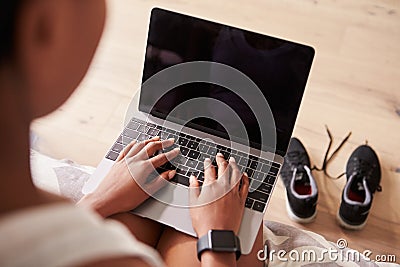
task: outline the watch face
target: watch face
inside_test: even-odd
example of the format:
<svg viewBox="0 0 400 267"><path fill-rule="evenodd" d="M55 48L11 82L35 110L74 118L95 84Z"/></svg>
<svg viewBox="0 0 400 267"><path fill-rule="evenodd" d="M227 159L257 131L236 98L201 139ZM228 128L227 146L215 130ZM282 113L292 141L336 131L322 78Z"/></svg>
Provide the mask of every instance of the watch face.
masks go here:
<svg viewBox="0 0 400 267"><path fill-rule="evenodd" d="M211 237L212 245L214 249L223 248L232 248L236 247L235 237L233 233L230 231L212 231L211 233Z"/></svg>

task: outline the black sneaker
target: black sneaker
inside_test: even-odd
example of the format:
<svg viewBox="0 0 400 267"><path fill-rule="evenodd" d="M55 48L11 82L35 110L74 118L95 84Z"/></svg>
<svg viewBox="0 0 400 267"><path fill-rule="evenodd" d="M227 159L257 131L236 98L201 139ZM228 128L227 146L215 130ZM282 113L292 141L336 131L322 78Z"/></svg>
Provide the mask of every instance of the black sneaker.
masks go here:
<svg viewBox="0 0 400 267"><path fill-rule="evenodd" d="M284 161L281 172L281 177L286 187L287 197L286 206L289 217L294 221L301 223L308 223L313 221L317 215L316 207L318 196L318 191L316 182L312 175L310 165L309 157L305 148L301 142L296 138L292 138L286 155Z"/></svg>
<svg viewBox="0 0 400 267"><path fill-rule="evenodd" d="M347 229L358 230L364 228L370 209L375 191L380 191L381 189L379 185L381 178L381 173L379 161L377 156L373 149L367 145L361 145L351 155L347 163L346 170L347 182L344 188L342 196L342 200L337 218L341 226Z"/></svg>

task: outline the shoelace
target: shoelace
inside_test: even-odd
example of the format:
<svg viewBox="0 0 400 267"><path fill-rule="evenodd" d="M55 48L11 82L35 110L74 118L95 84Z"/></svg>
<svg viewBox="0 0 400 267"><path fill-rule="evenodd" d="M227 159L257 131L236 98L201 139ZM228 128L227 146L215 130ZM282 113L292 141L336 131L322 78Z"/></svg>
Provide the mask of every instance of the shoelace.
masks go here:
<svg viewBox="0 0 400 267"><path fill-rule="evenodd" d="M328 126L325 125L328 136L330 140L326 151L324 157L323 163L321 168L320 168L315 165L313 166L311 170L323 171L326 176L331 179L338 179L342 177L347 173L344 172L337 176L333 176L328 173L327 168L328 163L332 160L343 146L348 140L353 132L349 132L348 134L342 141L339 145L332 153L328 158L328 155L332 146L333 140L333 138Z"/></svg>

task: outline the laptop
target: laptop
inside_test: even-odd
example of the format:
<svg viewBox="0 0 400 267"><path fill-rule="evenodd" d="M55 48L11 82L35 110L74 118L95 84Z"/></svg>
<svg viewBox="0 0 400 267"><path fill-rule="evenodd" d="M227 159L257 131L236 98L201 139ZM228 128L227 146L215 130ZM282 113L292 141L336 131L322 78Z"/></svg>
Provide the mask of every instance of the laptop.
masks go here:
<svg viewBox="0 0 400 267"><path fill-rule="evenodd" d="M189 213L188 202L188 188L190 174L197 175L201 185L204 180L203 162L206 157L212 159L214 165L216 153L222 153L226 159L234 157L240 169L248 174L251 182L239 235L243 254L250 254L273 191L293 130L315 53L312 47L302 44L190 16L159 8L154 8L151 14L143 72L142 85L137 96L132 101L123 130L82 190L84 194L92 192L106 175L125 146L133 140L142 141L159 135L161 139L175 138L176 146L180 146L181 154L175 159L161 167L158 171L175 169L177 173L167 187L162 189L132 212L170 226L182 232L195 236Z"/></svg>

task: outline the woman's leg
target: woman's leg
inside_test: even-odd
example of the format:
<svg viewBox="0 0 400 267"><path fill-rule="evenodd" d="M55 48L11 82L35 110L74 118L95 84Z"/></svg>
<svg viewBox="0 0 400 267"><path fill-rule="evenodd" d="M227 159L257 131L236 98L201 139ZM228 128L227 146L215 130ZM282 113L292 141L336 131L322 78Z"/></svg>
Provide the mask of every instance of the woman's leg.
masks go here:
<svg viewBox="0 0 400 267"><path fill-rule="evenodd" d="M191 236L184 234L173 229L169 227L166 227L162 235L158 244L157 249L160 253L164 260L167 266L189 266L193 267L200 266L200 263L197 258L196 245L197 239ZM263 243L262 226L261 226L258 233L253 249L250 254L246 255L242 255L238 262L238 266L247 267L252 267L263 266L263 262L257 259L257 252L261 249L263 249Z"/></svg>
<svg viewBox="0 0 400 267"><path fill-rule="evenodd" d="M125 225L136 238L140 241L150 246L155 247L157 246L158 242L163 231L165 226L155 221L145 218L139 216L131 213L120 213L109 217L109 218L120 222Z"/></svg>

